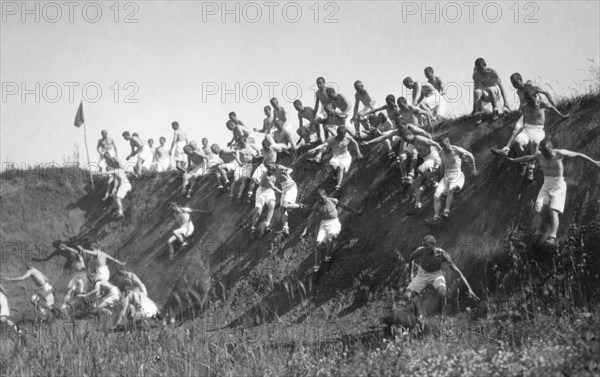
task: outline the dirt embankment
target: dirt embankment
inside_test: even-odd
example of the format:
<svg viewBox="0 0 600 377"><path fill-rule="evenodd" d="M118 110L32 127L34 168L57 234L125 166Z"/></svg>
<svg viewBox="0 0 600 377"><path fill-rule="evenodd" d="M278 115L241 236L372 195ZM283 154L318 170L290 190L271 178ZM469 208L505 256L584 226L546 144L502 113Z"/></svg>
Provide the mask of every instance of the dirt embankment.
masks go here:
<svg viewBox="0 0 600 377"><path fill-rule="evenodd" d="M503 145L510 136L517 114L511 114L493 123L476 126L474 120L467 118L443 124L435 138L448 136L452 143L470 150L475 156L481 175L477 178L468 173L464 191L456 198L450 223L434 231L423 224L424 217L432 214L432 191L425 195L423 216L407 216L411 197L402 193L397 170L388 163L380 146L363 148L364 160L355 161L347 177L341 202L365 210L361 216L341 211L343 227L335 263L314 288L306 277L312 266L316 229L311 237L301 239L300 234L308 214L300 209L290 215L291 236L283 241L272 234L253 242L249 237L250 205L231 203L225 194L219 192L212 177L202 181L192 199L184 200L179 193L180 181L173 172L132 181L133 191L125 200L125 220L116 222L111 204L101 202L106 181L97 179L95 191L90 189L83 172L63 169L42 173L5 172L2 176L1 206L2 276L13 276L24 271L24 263L34 255L45 255L52 250L51 243L56 240L89 238L120 259L145 282L152 298L185 318L197 314L203 304L229 302L233 311L220 319L233 324L268 320L286 315L300 322L310 310L323 306L331 316L340 317L359 311L374 300L392 296L390 288L398 288L406 273L398 255L405 257L418 245L425 234L433 233L442 247L446 248L479 294L486 287L486 264L508 247L510 238L522 233L529 223L534 202L543 179L539 173L534 185L524 186L517 175L517 168L492 156L488 149ZM571 226L600 223L600 174L597 168L582 160L572 160L565 163L565 174L568 185L566 209L561 221L559 240L564 241ZM549 116L546 129L562 148L581 152L600 160L600 96L592 96L567 104L562 110L573 113L568 121ZM193 215L196 230L191 247L172 261L168 260L166 242L175 224L167 208L170 200L196 208L214 210L211 215ZM334 185L325 167L307 163L305 154L293 162L293 175L299 186L299 200L312 205L318 187L332 191ZM69 277L59 262L36 265L51 276L59 298L63 295ZM34 289L31 283L5 284L14 306L22 309ZM276 215L273 225L276 230L282 227ZM455 279L450 280L450 288L455 287Z"/></svg>

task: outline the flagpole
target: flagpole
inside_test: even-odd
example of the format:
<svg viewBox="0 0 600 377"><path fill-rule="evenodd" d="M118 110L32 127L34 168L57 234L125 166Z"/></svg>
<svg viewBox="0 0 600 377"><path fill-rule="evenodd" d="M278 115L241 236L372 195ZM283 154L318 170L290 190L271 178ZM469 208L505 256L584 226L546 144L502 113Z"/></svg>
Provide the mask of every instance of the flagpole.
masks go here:
<svg viewBox="0 0 600 377"><path fill-rule="evenodd" d="M95 187L91 170L91 164L90 160L88 147L87 142L86 123L84 121L83 125L84 135L84 141L86 152L88 164L88 170L90 178L91 184L92 189L95 190Z"/></svg>

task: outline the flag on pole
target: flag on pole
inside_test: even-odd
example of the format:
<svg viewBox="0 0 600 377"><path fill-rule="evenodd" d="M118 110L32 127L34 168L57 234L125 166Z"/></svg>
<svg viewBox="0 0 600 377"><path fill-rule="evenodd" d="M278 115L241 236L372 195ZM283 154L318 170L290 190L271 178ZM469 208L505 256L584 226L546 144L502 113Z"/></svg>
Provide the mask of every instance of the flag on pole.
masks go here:
<svg viewBox="0 0 600 377"><path fill-rule="evenodd" d="M84 122L83 106L82 101L81 101L78 109L76 115L75 119L74 124L76 127L80 127L85 121Z"/></svg>

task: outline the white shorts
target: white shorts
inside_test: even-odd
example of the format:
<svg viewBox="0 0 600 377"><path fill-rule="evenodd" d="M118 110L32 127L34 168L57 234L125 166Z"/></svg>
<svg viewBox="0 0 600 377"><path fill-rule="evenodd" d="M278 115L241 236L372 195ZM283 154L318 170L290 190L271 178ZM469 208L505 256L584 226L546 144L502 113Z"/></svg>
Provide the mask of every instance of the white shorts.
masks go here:
<svg viewBox="0 0 600 377"><path fill-rule="evenodd" d="M227 163L223 163L222 167L228 172L234 172L234 173L239 169L239 165L236 160L233 160Z"/></svg>
<svg viewBox="0 0 600 377"><path fill-rule="evenodd" d="M437 113L437 109L438 109L440 105L442 100L442 96L436 91L437 92L432 92L429 96L425 97L422 101L433 113Z"/></svg>
<svg viewBox="0 0 600 377"><path fill-rule="evenodd" d="M130 183L126 181L121 181L118 188L116 194L115 192L115 197L120 199L124 199L127 193L131 191L132 187Z"/></svg>
<svg viewBox="0 0 600 377"><path fill-rule="evenodd" d="M433 272L426 272L419 266L417 274L413 280L410 283L407 289L413 291L417 293L420 292L424 289L429 285L433 285L433 288L437 290L441 286L446 286L446 282L442 271L440 270Z"/></svg>
<svg viewBox="0 0 600 377"><path fill-rule="evenodd" d="M349 169L352 162L352 157L350 153L346 151L346 153L339 155L334 155L330 161L329 162L330 165L336 169L340 166L342 168L344 172L348 172Z"/></svg>
<svg viewBox="0 0 600 377"><path fill-rule="evenodd" d="M98 280L109 281L110 276L110 272L108 267L105 265L101 265L103 266L98 266L98 268L96 270L95 280Z"/></svg>
<svg viewBox="0 0 600 377"><path fill-rule="evenodd" d="M1 291L0 293L0 316L9 316L10 314L10 312L7 298L6 297Z"/></svg>
<svg viewBox="0 0 600 377"><path fill-rule="evenodd" d="M37 302L37 300L41 298L45 300L47 306L52 307L54 306L55 300L53 288L49 283L50 282L45 282L43 285L31 299L32 302Z"/></svg>
<svg viewBox="0 0 600 377"><path fill-rule="evenodd" d="M317 243L329 241L337 237L341 231L341 224L338 218L333 218L335 219L325 220L321 221L319 229L317 236Z"/></svg>
<svg viewBox="0 0 600 377"><path fill-rule="evenodd" d="M240 166L235 170L234 175L234 180L236 181L242 178L252 178L253 172L253 165L251 161Z"/></svg>
<svg viewBox="0 0 600 377"><path fill-rule="evenodd" d="M188 222L182 225L178 228L173 231L173 233L177 233L185 237L190 237L193 233L195 229L194 228L192 221L188 221Z"/></svg>
<svg viewBox="0 0 600 377"><path fill-rule="evenodd" d="M281 203L286 202L291 203L295 203L297 198L298 192L298 188L296 183L284 183L286 182L282 183L282 191L281 200L280 198Z"/></svg>
<svg viewBox="0 0 600 377"><path fill-rule="evenodd" d="M544 205L550 205L550 209L554 210L560 213L563 213L566 199L567 186L563 177L544 177L544 182L536 200L535 209L538 213L541 211Z"/></svg>
<svg viewBox="0 0 600 377"><path fill-rule="evenodd" d="M422 173L427 172L433 172L438 170L441 163L441 159L437 150L433 149L427 156L424 156L424 160L422 164L417 168L418 172Z"/></svg>
<svg viewBox="0 0 600 377"><path fill-rule="evenodd" d="M458 173L454 171L452 172L447 172L441 180L438 185L434 195L435 196L439 197L443 195L447 195L449 191L457 189L460 190L463 188L465 181L465 177L462 171Z"/></svg>
<svg viewBox="0 0 600 377"><path fill-rule="evenodd" d="M174 160L177 161L187 161L187 156L184 151L185 141L179 141L175 143L174 154Z"/></svg>
<svg viewBox="0 0 600 377"><path fill-rule="evenodd" d="M276 198L275 193L273 189L269 188L258 187L257 192L256 190L255 204L255 208L262 209L264 205L270 202L275 202Z"/></svg>
<svg viewBox="0 0 600 377"><path fill-rule="evenodd" d="M525 123L523 129L524 130L520 133L524 133L530 141L538 145L545 137L545 133L544 129L542 125L532 125Z"/></svg>
<svg viewBox="0 0 600 377"><path fill-rule="evenodd" d="M151 150L147 143L141 147L141 150L138 155L138 162L141 161L144 168L148 168L149 169L152 163L153 158Z"/></svg>
<svg viewBox="0 0 600 377"><path fill-rule="evenodd" d="M153 162L151 170L158 172L164 172L169 170L170 161L168 159L164 161L157 161Z"/></svg>
<svg viewBox="0 0 600 377"><path fill-rule="evenodd" d="M490 91L492 95L495 100L499 114L503 112L504 104L500 90L500 88L496 85L491 87L485 88ZM475 93L481 95L481 101L485 103L492 103L492 98L488 92L488 91L481 89L475 89Z"/></svg>
<svg viewBox="0 0 600 377"><path fill-rule="evenodd" d="M98 164L101 169L107 169L108 171L106 161L104 155L107 151L111 157L116 157L116 155L113 149L101 149L101 153L99 159Z"/></svg>
<svg viewBox="0 0 600 377"><path fill-rule="evenodd" d="M200 177L204 175L207 171L206 165L204 162L194 166L191 170L185 173L184 173L183 177L185 181L189 181L190 179Z"/></svg>
<svg viewBox="0 0 600 377"><path fill-rule="evenodd" d="M158 308L156 304L150 299L145 295L139 292L138 297L138 302L134 302L134 310L131 314L133 320L142 320L151 318L158 314Z"/></svg>

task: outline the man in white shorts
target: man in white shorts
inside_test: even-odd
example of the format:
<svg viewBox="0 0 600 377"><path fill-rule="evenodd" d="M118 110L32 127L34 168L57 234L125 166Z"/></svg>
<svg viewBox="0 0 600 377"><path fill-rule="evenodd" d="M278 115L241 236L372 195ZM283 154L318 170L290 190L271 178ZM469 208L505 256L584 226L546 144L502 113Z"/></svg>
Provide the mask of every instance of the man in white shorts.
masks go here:
<svg viewBox="0 0 600 377"><path fill-rule="evenodd" d="M169 170L170 164L170 153L166 145L166 138L161 136L159 139L159 146L155 149L153 158L153 162L151 168L152 171L157 172L164 172Z"/></svg>
<svg viewBox="0 0 600 377"><path fill-rule="evenodd" d="M101 172L107 168L105 160L105 154L109 153L110 156L114 157L118 157L117 151L116 144L112 138L108 136L108 132L106 130L102 130L101 133L102 138L98 140L97 147L97 151L99 155L99 171Z"/></svg>
<svg viewBox="0 0 600 377"><path fill-rule="evenodd" d="M106 263L110 260L122 266L126 264L117 259L102 251L96 245L92 245L92 249L88 250L78 245L78 249L82 252L89 255L97 257L94 280L104 280L109 281L110 277L110 271Z"/></svg>
<svg viewBox="0 0 600 377"><path fill-rule="evenodd" d="M18 332L18 329L14 322L10 320L10 309L7 297L7 294L3 287L0 284L0 324L4 323L9 326L11 326L14 330Z"/></svg>
<svg viewBox="0 0 600 377"><path fill-rule="evenodd" d="M282 121L278 119L275 122L275 130L272 136L267 134L265 137L270 141L272 147L276 152L281 153L286 153L295 152L297 147L296 141L292 133L287 129Z"/></svg>
<svg viewBox="0 0 600 377"><path fill-rule="evenodd" d="M102 200L105 201L110 197L114 197L117 208L117 214L116 218L124 218L123 204L122 201L125 197L132 189L131 184L126 172L118 158L112 156L107 152L105 155L106 164L112 169L105 172L100 173L100 175L108 175L107 189Z"/></svg>
<svg viewBox="0 0 600 377"><path fill-rule="evenodd" d="M535 213L533 221L535 236L538 237L540 242L550 245L556 245L556 240L559 223L559 214L563 213L566 197L567 186L563 176L564 170L562 158L578 157L586 160L600 168L600 161L596 161L584 154L563 149L555 149L550 139L545 138L540 142L539 149L532 155L524 156L517 158L508 158L508 160L516 163L527 162L536 160L540 163L544 176L544 183L538 195L535 205ZM547 232L542 233L543 222L542 213L543 208L549 205L551 212L551 224L550 228Z"/></svg>
<svg viewBox="0 0 600 377"><path fill-rule="evenodd" d="M436 246L436 241L435 237L431 235L426 235L423 240L423 246L418 248L409 255L408 262L409 269L413 261L417 261L419 267L416 276L412 279L405 292L405 297L410 301L413 297L413 293L418 294L424 290L428 285L432 285L436 290L442 301L442 315L445 311L447 290L445 277L441 269L442 264L447 263L451 270L453 270L458 274L465 285L468 289L468 294L476 300L480 300L473 291L468 282L462 273L452 260L449 254L442 249ZM414 305L416 309L418 315L418 305Z"/></svg>
<svg viewBox="0 0 600 377"><path fill-rule="evenodd" d="M194 233L194 226L190 216L191 212L196 212L208 214L212 212L212 211L194 209L187 207L180 207L174 202L170 202L169 207L173 214L178 227L172 232L172 236L168 239L169 259L174 260L174 243L179 242L181 248L188 246L187 239Z"/></svg>
<svg viewBox="0 0 600 377"><path fill-rule="evenodd" d="M490 103L492 107L492 120L497 120L499 117L498 113L502 113L504 108L509 110L504 89L499 76L494 69L488 68L484 58L479 58L475 60L475 65L472 77L474 82L474 101L472 115L483 112L483 103Z"/></svg>
<svg viewBox="0 0 600 377"><path fill-rule="evenodd" d="M417 107L428 113L429 125L432 126L432 119L435 119L438 110L441 103L441 94L429 83L422 83L416 82L410 77L406 77L403 81L403 85L408 89L412 91L412 106Z"/></svg>
<svg viewBox="0 0 600 377"><path fill-rule="evenodd" d="M253 159L257 156L259 152L253 144L247 144L245 148L236 151L236 159L238 162L238 166L235 170L233 180L230 189L230 198L237 198L237 202L241 202L243 193L248 185L248 196L251 197L253 192L255 183L252 179L254 170ZM239 187L237 197L235 193L236 184L239 183Z"/></svg>
<svg viewBox="0 0 600 377"><path fill-rule="evenodd" d="M315 123L316 115L314 109L308 106L304 106L300 100L295 100L293 103L294 107L297 111L299 126L297 130L297 133L300 137L297 144L303 141L305 146L311 144L311 136L315 133L319 143L322 143L322 139L319 128L319 124ZM308 123L303 123L303 119L307 119Z"/></svg>
<svg viewBox="0 0 600 377"><path fill-rule="evenodd" d="M465 149L460 147L451 145L449 139L445 137L440 144L441 148L441 152L440 157L444 171L444 175L440 181L434 194L434 215L433 219L425 220L433 225L441 223L441 217L448 218L450 214L450 208L453 202L455 192L460 191L465 183L465 177L461 169L462 161L463 156L468 158L472 165L473 175L477 176L479 173L476 168L475 160L473 154ZM446 204L442 214L442 197L446 194Z"/></svg>
<svg viewBox="0 0 600 377"><path fill-rule="evenodd" d="M81 299L77 296L86 293L88 288L87 284L88 280L84 268L75 272L73 276L69 282L67 288L67 292L63 299L63 303L60 310L68 316L72 313L79 311L82 307L82 303Z"/></svg>
<svg viewBox="0 0 600 377"><path fill-rule="evenodd" d="M293 169L282 165L270 164L267 167L270 173L275 176L276 182L280 184L281 188L280 209L282 213L282 217L283 227L281 233L285 236L289 236L288 213L288 209L304 208L304 205L300 203L296 203L298 192L298 188L296 183L291 176Z"/></svg>
<svg viewBox="0 0 600 377"><path fill-rule="evenodd" d="M186 166L187 170L182 177L182 194L190 199L196 180L206 174L208 158L204 152L204 150L199 147L195 141L190 141L190 143L183 148L184 153L187 157L187 161Z"/></svg>
<svg viewBox="0 0 600 377"><path fill-rule="evenodd" d="M491 149L491 152L496 155L506 157L514 144L517 157L523 156L530 145L530 141L525 132L521 132L523 127L524 119L523 114L521 116L515 125L512 135L505 147L501 149ZM512 84L515 89L519 99L519 108L526 103L525 93L528 91L533 91L536 97L541 100L541 95L545 96L550 105L556 108L556 104L550 94L542 89L531 80L523 83L523 79L520 73L513 73L510 78ZM520 169L520 175L525 175L526 171L526 165L522 163L522 169Z"/></svg>
<svg viewBox="0 0 600 377"><path fill-rule="evenodd" d="M97 300L93 309L88 312L92 313L96 313L100 316L106 318L103 322L104 326L106 326L109 320L112 315L112 311L119 302L121 297L119 289L107 280L101 279L89 273L88 278L91 284L93 282L94 289L86 293L77 296L84 298L94 294L97 294Z"/></svg>
<svg viewBox="0 0 600 377"><path fill-rule="evenodd" d="M444 118L446 111L446 105L445 92L444 85L442 79L438 76L434 75L434 71L432 67L429 66L424 69L424 74L427 79L427 82L433 86L437 91L440 95L440 99L439 104L437 110L437 118Z"/></svg>
<svg viewBox="0 0 600 377"><path fill-rule="evenodd" d="M269 168L273 163L264 163L257 168L254 174L256 176L261 176L258 180L258 187L256 191L255 206L253 213L251 229L251 237L255 239L256 235L257 224L263 211L265 206L267 206L267 215L264 223L263 234L267 234L271 232L271 223L276 203L275 191L282 193L275 185L275 178L272 174L273 168Z"/></svg>
<svg viewBox="0 0 600 377"><path fill-rule="evenodd" d="M186 168L187 161L187 157L183 150L184 146L188 145L188 140L187 135L185 131L181 129L179 124L177 121L173 121L171 125L174 132L173 138L169 154L173 155L175 162L175 166L179 171L185 172Z"/></svg>
<svg viewBox="0 0 600 377"><path fill-rule="evenodd" d="M331 255L334 241L339 235L341 231L341 224L338 218L338 214L337 207L343 208L352 212L357 212L352 209L342 204L336 199L327 196L325 190L321 188L317 190L318 197L318 201L313 205L311 214L307 221L301 237L305 237L316 219L320 220L319 230L317 236L317 247L315 250L315 259L313 272L316 276L319 271L321 262L320 255L322 249L325 255L324 260L327 264L331 262Z"/></svg>
<svg viewBox="0 0 600 377"><path fill-rule="evenodd" d="M541 101L535 89L532 87L525 90L523 96L525 101L520 105L520 111L522 114L523 124L521 128L517 122L513 135L508 144L510 145L518 139L517 145L528 144L530 153L535 153L538 149L539 144L545 137L545 132L544 128L546 117L545 109L549 109L564 119L568 118L570 115L564 115L552 105ZM534 178L535 160L527 164L526 175L527 182L532 182ZM502 152L506 151L506 146L501 153L494 151L497 154L508 155ZM518 149L526 150L524 146ZM523 137L519 138L522 133Z"/></svg>
<svg viewBox="0 0 600 377"><path fill-rule="evenodd" d="M369 131L369 123L367 119L363 117L366 113L375 108L375 104L373 100L369 94L364 87L363 83L358 79L354 84L355 92L355 102L354 106L353 115L351 121L354 124L356 137L361 137L361 131L360 127L362 123L362 125L366 131ZM359 103L363 103L363 107L359 112Z"/></svg>
<svg viewBox="0 0 600 377"><path fill-rule="evenodd" d="M324 143L310 150L309 153L313 153L318 152L317 156L310 161L320 163L323 151L329 146L331 146L333 151L333 156L329 163L333 167L336 180L336 186L335 190L339 193L345 173L348 171L352 162L352 157L347 147L352 144L356 151L358 160L363 158L358 144L355 139L348 135L346 127L340 127L336 130L337 135L331 137Z"/></svg>
<svg viewBox="0 0 600 377"><path fill-rule="evenodd" d="M37 292L31 297L30 302L44 315L50 314L48 313L54 310L55 300L54 290L48 278L36 268L26 264L28 270L21 276L13 278L3 278L7 281L23 281L29 278L31 278L38 288Z"/></svg>
<svg viewBox="0 0 600 377"><path fill-rule="evenodd" d="M122 135L124 139L130 142L131 149L131 153L126 159L127 161L133 157L137 157L136 165L134 170L138 174L142 174L144 169L149 169L153 158L148 145L146 141L143 139L136 133L131 134L126 130Z"/></svg>

